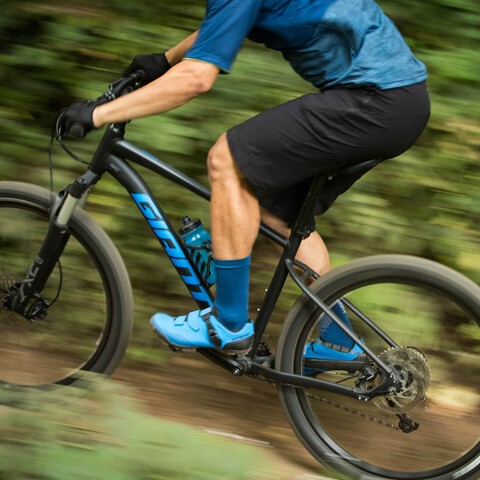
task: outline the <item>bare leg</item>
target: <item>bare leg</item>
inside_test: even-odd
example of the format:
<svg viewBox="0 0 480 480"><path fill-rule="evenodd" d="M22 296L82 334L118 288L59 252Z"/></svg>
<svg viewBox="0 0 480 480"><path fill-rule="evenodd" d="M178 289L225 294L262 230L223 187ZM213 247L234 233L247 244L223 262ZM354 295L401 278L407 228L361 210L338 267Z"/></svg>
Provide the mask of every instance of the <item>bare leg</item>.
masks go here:
<svg viewBox="0 0 480 480"><path fill-rule="evenodd" d="M248 183L239 170L233 158L228 145L226 134L222 134L210 151L208 158L208 170L211 189L211 210L212 240L215 258L219 260L239 259L249 256L258 233L260 221L260 211L259 204Z"/></svg>
<svg viewBox="0 0 480 480"><path fill-rule="evenodd" d="M307 265L320 275L326 274L331 268L329 254L326 246L319 234L316 232L312 232L309 237L303 240L297 253L296 258L299 261ZM261 209L261 218L263 222L283 235L288 236L291 230L288 226L287 223L264 209Z"/></svg>
<svg viewBox="0 0 480 480"><path fill-rule="evenodd" d="M246 180L238 169L230 151L225 133L223 134L209 152L208 161L208 169L212 192L211 207L212 240L216 262L217 288L214 308L209 311L196 311L180 318L161 313L154 315L151 320L153 327L166 342L177 348L217 347L242 352L250 348L254 333L253 323L248 320L248 295L250 255L257 236L260 223L260 210L259 203ZM328 252L321 238L316 232L302 242L297 256L298 260L308 265L320 274L326 273L330 268ZM262 212L262 219L281 233L288 235L290 230L287 224L267 212Z"/></svg>
<svg viewBox="0 0 480 480"><path fill-rule="evenodd" d="M208 170L211 187L211 214L212 236L217 281L216 296L213 308L194 311L185 316L175 317L159 312L152 317L151 323L156 332L168 343L175 348L224 348L239 353L244 353L251 348L254 332L254 325L248 318L249 275L251 250L257 236L260 222L260 211L259 204L248 183L238 169L231 154L225 134L223 134L209 152L208 160Z"/></svg>
<svg viewBox="0 0 480 480"><path fill-rule="evenodd" d="M244 258L250 254L257 236L260 220L260 210L258 201L236 164L229 149L226 134L223 134L209 152L208 161L208 170L212 193L211 206L212 240L215 258L221 260ZM314 232L302 242L296 258L307 265L322 276L330 270L330 261L328 251L318 232ZM285 222L262 208L261 216L262 220L280 233L286 236L290 235L290 229Z"/></svg>
<svg viewBox="0 0 480 480"><path fill-rule="evenodd" d="M260 220L260 211L259 204L248 183L239 170L231 154L225 134L223 134L209 152L208 161L208 170L212 193L211 208L212 238L215 258L221 260L244 258L250 254L257 236ZM304 263L322 276L330 270L329 252L320 236L316 231L302 242L296 257L300 262ZM285 236L290 235L290 229L285 222L262 208L261 217L264 222Z"/></svg>

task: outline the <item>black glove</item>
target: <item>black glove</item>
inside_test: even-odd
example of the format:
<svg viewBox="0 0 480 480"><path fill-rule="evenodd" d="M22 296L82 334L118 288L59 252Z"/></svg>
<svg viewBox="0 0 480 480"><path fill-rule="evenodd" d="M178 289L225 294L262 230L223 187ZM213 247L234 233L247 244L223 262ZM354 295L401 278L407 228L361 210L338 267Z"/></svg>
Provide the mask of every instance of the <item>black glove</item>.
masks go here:
<svg viewBox="0 0 480 480"><path fill-rule="evenodd" d="M107 97L103 96L95 100L85 101L73 104L65 110L60 113L57 125L57 130L60 135L64 135L65 133L69 133L76 138L83 138L87 133L95 128L93 121L93 112L96 107L109 101Z"/></svg>
<svg viewBox="0 0 480 480"><path fill-rule="evenodd" d="M154 54L137 55L126 69L123 74L126 77L136 71L141 69L145 72L145 76L142 82L142 85L146 85L166 73L171 67L164 53Z"/></svg>

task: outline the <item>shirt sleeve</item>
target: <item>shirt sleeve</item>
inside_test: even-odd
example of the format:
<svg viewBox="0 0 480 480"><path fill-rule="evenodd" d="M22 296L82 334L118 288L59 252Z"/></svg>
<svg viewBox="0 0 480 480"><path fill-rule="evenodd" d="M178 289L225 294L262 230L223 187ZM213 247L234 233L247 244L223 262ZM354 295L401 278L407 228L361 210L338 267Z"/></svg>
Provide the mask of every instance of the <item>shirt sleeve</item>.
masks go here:
<svg viewBox="0 0 480 480"><path fill-rule="evenodd" d="M198 36L193 46L185 55L185 59L193 59L207 62L216 65L225 73L229 73L233 63L244 41L258 17L263 0L207 0L207 9L205 18L199 30Z"/></svg>

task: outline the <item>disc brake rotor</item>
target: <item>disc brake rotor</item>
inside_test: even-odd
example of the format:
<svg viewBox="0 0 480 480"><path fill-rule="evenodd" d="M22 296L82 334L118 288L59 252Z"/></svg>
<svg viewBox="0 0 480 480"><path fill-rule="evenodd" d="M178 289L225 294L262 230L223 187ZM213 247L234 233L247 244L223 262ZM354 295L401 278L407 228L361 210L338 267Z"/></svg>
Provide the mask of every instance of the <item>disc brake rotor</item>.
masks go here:
<svg viewBox="0 0 480 480"><path fill-rule="evenodd" d="M401 379L401 387L400 391L392 395L381 397L375 397L372 401L378 408L389 413L404 413L413 409L421 402L425 399L427 391L430 385L430 370L428 365L426 359L419 350L409 347L397 347L385 351L378 356L386 364L395 368L399 374ZM374 388L380 384L382 378L378 375L370 384L369 387Z"/></svg>

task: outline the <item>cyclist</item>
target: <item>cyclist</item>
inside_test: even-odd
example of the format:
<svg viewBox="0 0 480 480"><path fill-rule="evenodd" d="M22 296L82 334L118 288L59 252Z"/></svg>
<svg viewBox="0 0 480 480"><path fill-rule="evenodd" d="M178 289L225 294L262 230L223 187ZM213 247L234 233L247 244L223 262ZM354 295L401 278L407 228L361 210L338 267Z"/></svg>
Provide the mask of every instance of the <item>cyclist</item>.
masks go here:
<svg viewBox="0 0 480 480"><path fill-rule="evenodd" d="M270 109L222 134L209 152L207 163L211 190L211 218L217 289L214 307L180 316L157 313L151 319L152 326L164 340L176 348L216 347L231 351L249 350L254 332L254 325L248 318L248 297L250 257L261 219L286 236L303 202L312 177L319 173L372 159L385 159L394 157L409 149L427 125L430 110L426 79L426 67L415 58L396 27L373 0L207 0L206 14L199 30L165 53L136 56L126 70L126 75L140 68L146 72L143 88L108 103L94 102L72 105L66 112L63 123L67 129L75 122L82 123L86 131L108 124L165 112L178 107L210 89L219 73L228 73L246 37L280 52L298 74L319 90ZM363 351L325 315L319 320L319 339L308 346L304 354L318 358L354 358ZM314 231L315 222L311 218L311 235L301 243L297 258L323 275L330 269L328 251L319 234ZM330 182L318 202L317 214L325 212L336 198L357 180L358 176L338 176ZM351 327L341 303L337 302L333 310Z"/></svg>

